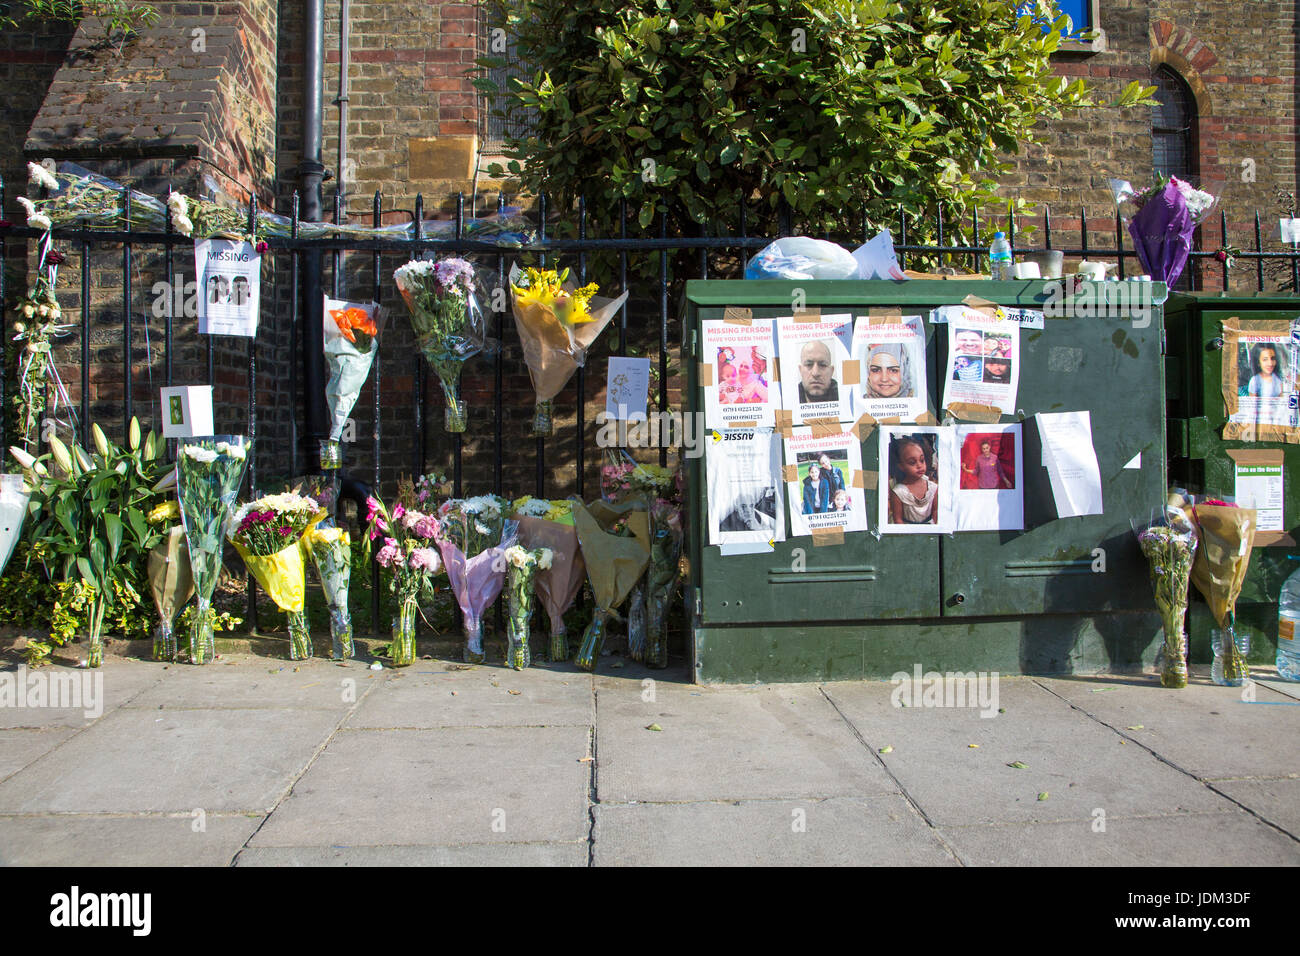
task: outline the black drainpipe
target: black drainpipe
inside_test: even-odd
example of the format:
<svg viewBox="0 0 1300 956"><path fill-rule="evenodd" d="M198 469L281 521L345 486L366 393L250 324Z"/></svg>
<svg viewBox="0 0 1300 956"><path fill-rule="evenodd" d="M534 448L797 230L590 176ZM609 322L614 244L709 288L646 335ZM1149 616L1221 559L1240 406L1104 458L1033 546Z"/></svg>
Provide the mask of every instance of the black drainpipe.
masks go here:
<svg viewBox="0 0 1300 956"><path fill-rule="evenodd" d="M324 0L304 0L304 89L301 162L299 166L302 221L322 222L322 201L321 186L326 170L321 160L322 152L324 49ZM303 375L306 421L304 454L308 472L319 471L319 441L328 437L329 418L324 397L325 375L323 330L322 251L309 249L302 257Z"/></svg>

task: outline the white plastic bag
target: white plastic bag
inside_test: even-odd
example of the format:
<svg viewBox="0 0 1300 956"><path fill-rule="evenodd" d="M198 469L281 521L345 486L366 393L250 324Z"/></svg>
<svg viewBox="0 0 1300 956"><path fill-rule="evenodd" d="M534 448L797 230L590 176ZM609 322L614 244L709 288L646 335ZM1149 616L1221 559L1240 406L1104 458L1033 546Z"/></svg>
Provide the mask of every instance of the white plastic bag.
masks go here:
<svg viewBox="0 0 1300 956"><path fill-rule="evenodd" d="M745 279L839 280L856 278L858 272L858 265L852 254L834 243L805 237L787 237L775 241L764 248L747 263Z"/></svg>

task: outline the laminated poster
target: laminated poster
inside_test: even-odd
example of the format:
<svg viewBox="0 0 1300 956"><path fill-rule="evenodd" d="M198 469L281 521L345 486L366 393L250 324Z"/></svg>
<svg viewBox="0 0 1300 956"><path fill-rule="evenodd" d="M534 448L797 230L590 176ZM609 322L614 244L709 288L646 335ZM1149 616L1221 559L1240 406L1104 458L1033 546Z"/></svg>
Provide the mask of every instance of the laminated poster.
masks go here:
<svg viewBox="0 0 1300 956"><path fill-rule="evenodd" d="M708 320L702 322L703 350L699 372L705 399L706 425L711 428L770 427L774 426L774 411L781 406L779 383L776 378L774 364L774 319L759 319L742 323Z"/></svg>
<svg viewBox="0 0 1300 956"><path fill-rule="evenodd" d="M709 439L706 452L709 540L710 545L767 544L785 540L785 525L782 500L778 487L780 475L780 437L770 428L725 429Z"/></svg>
<svg viewBox="0 0 1300 956"><path fill-rule="evenodd" d="M1293 416L1296 405L1297 342L1292 329L1293 323L1283 320L1242 321L1235 316L1222 323L1221 386L1227 418L1223 438L1250 441L1300 441Z"/></svg>
<svg viewBox="0 0 1300 956"><path fill-rule="evenodd" d="M199 293L197 297L198 331L203 334L255 337L258 324L260 289L260 256L251 242L209 238L195 244L195 256Z"/></svg>
<svg viewBox="0 0 1300 956"><path fill-rule="evenodd" d="M845 532L868 531L860 441L855 432L817 433L811 427L797 427L785 441L785 463L783 471L790 507L792 537L812 535L816 544L841 543Z"/></svg>
<svg viewBox="0 0 1300 956"><path fill-rule="evenodd" d="M957 429L906 425L880 427L880 461L882 465L878 503L880 530L884 533L903 534L947 533L954 530L953 512L956 477L952 437Z"/></svg>
<svg viewBox="0 0 1300 956"><path fill-rule="evenodd" d="M959 477L954 508L955 531L1004 530L1024 530L1024 521L1022 425L1018 424L1004 425L963 425L953 428Z"/></svg>
<svg viewBox="0 0 1300 956"><path fill-rule="evenodd" d="M998 411L1002 414L1015 414L1019 372L1019 325L964 306L960 315L949 314L949 357L944 386L943 407L951 409L953 405L975 406Z"/></svg>
<svg viewBox="0 0 1300 956"><path fill-rule="evenodd" d="M821 315L815 311L777 319L782 391L782 408L791 415L791 425L800 425L812 420L853 421L851 410L851 393L858 384L857 365L849 362L853 323L851 314Z"/></svg>
<svg viewBox="0 0 1300 956"><path fill-rule="evenodd" d="M865 315L857 318L854 328L850 363L856 363L859 383L853 390L853 415L859 416L865 413L878 420L896 417L902 421L913 421L927 411L925 335L921 315L885 317Z"/></svg>

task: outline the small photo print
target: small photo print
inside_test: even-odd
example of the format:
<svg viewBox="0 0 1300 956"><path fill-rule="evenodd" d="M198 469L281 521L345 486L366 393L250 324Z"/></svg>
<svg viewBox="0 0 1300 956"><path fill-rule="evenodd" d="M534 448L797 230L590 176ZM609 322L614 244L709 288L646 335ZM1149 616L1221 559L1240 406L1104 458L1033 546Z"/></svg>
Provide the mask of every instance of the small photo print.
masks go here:
<svg viewBox="0 0 1300 956"><path fill-rule="evenodd" d="M940 508L939 465L936 433L892 433L888 439L887 449L889 473L887 523L891 525L937 525Z"/></svg>
<svg viewBox="0 0 1300 956"><path fill-rule="evenodd" d="M956 332L954 339L954 352L958 355L978 358L985 355L984 334L978 329L963 328ZM989 336L994 339L1000 336Z"/></svg>
<svg viewBox="0 0 1300 956"><path fill-rule="evenodd" d="M1008 490L1017 487L1015 435L1011 433L997 432L988 433L976 432L965 435L960 452L960 488L964 490Z"/></svg>
<svg viewBox="0 0 1300 956"><path fill-rule="evenodd" d="M219 274L209 276L207 285L208 297L208 302L212 304L228 304L231 299L231 283L229 277Z"/></svg>
<svg viewBox="0 0 1300 956"><path fill-rule="evenodd" d="M1239 342L1237 358L1238 369L1239 397L1252 397L1262 399L1280 399L1286 394L1289 368L1289 355L1287 343L1266 341L1244 342Z"/></svg>
<svg viewBox="0 0 1300 956"><path fill-rule="evenodd" d="M724 346L717 349L718 388L720 405L742 404L762 404L767 403L770 378L770 356L760 346Z"/></svg>
<svg viewBox="0 0 1300 956"><path fill-rule="evenodd" d="M1012 341L1009 335L986 332L983 335L983 353L986 358L993 357L1010 358L1012 354Z"/></svg>
<svg viewBox="0 0 1300 956"><path fill-rule="evenodd" d="M954 357L952 380L968 383L979 383L984 381L984 367L986 360L981 357L976 357L964 354L959 354Z"/></svg>
<svg viewBox="0 0 1300 956"><path fill-rule="evenodd" d="M833 449L825 451L797 453L796 460L799 487L802 492L802 515L852 511L849 484L851 478L851 469L847 451Z"/></svg>
<svg viewBox="0 0 1300 956"><path fill-rule="evenodd" d="M170 424L179 426L185 424L182 398L178 395L169 396L169 406Z"/></svg>
<svg viewBox="0 0 1300 956"><path fill-rule="evenodd" d="M1012 380L1012 359L997 355L986 355L983 360L983 372L982 381L986 384L992 384L1009 385Z"/></svg>

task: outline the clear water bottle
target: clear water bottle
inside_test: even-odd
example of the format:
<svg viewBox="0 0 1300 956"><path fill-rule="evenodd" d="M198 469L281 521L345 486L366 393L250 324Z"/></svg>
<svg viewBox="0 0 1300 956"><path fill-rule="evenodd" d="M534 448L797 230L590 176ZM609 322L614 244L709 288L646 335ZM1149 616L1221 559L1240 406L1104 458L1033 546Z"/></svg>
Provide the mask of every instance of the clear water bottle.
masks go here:
<svg viewBox="0 0 1300 956"><path fill-rule="evenodd" d="M1010 280L1014 278L1011 247L1003 232L999 231L995 233L989 252L991 280Z"/></svg>
<svg viewBox="0 0 1300 956"><path fill-rule="evenodd" d="M1300 632L1300 582L1300 568L1290 575L1281 588L1279 603L1278 642L1276 665L1279 676L1286 680L1300 682Z"/></svg>

